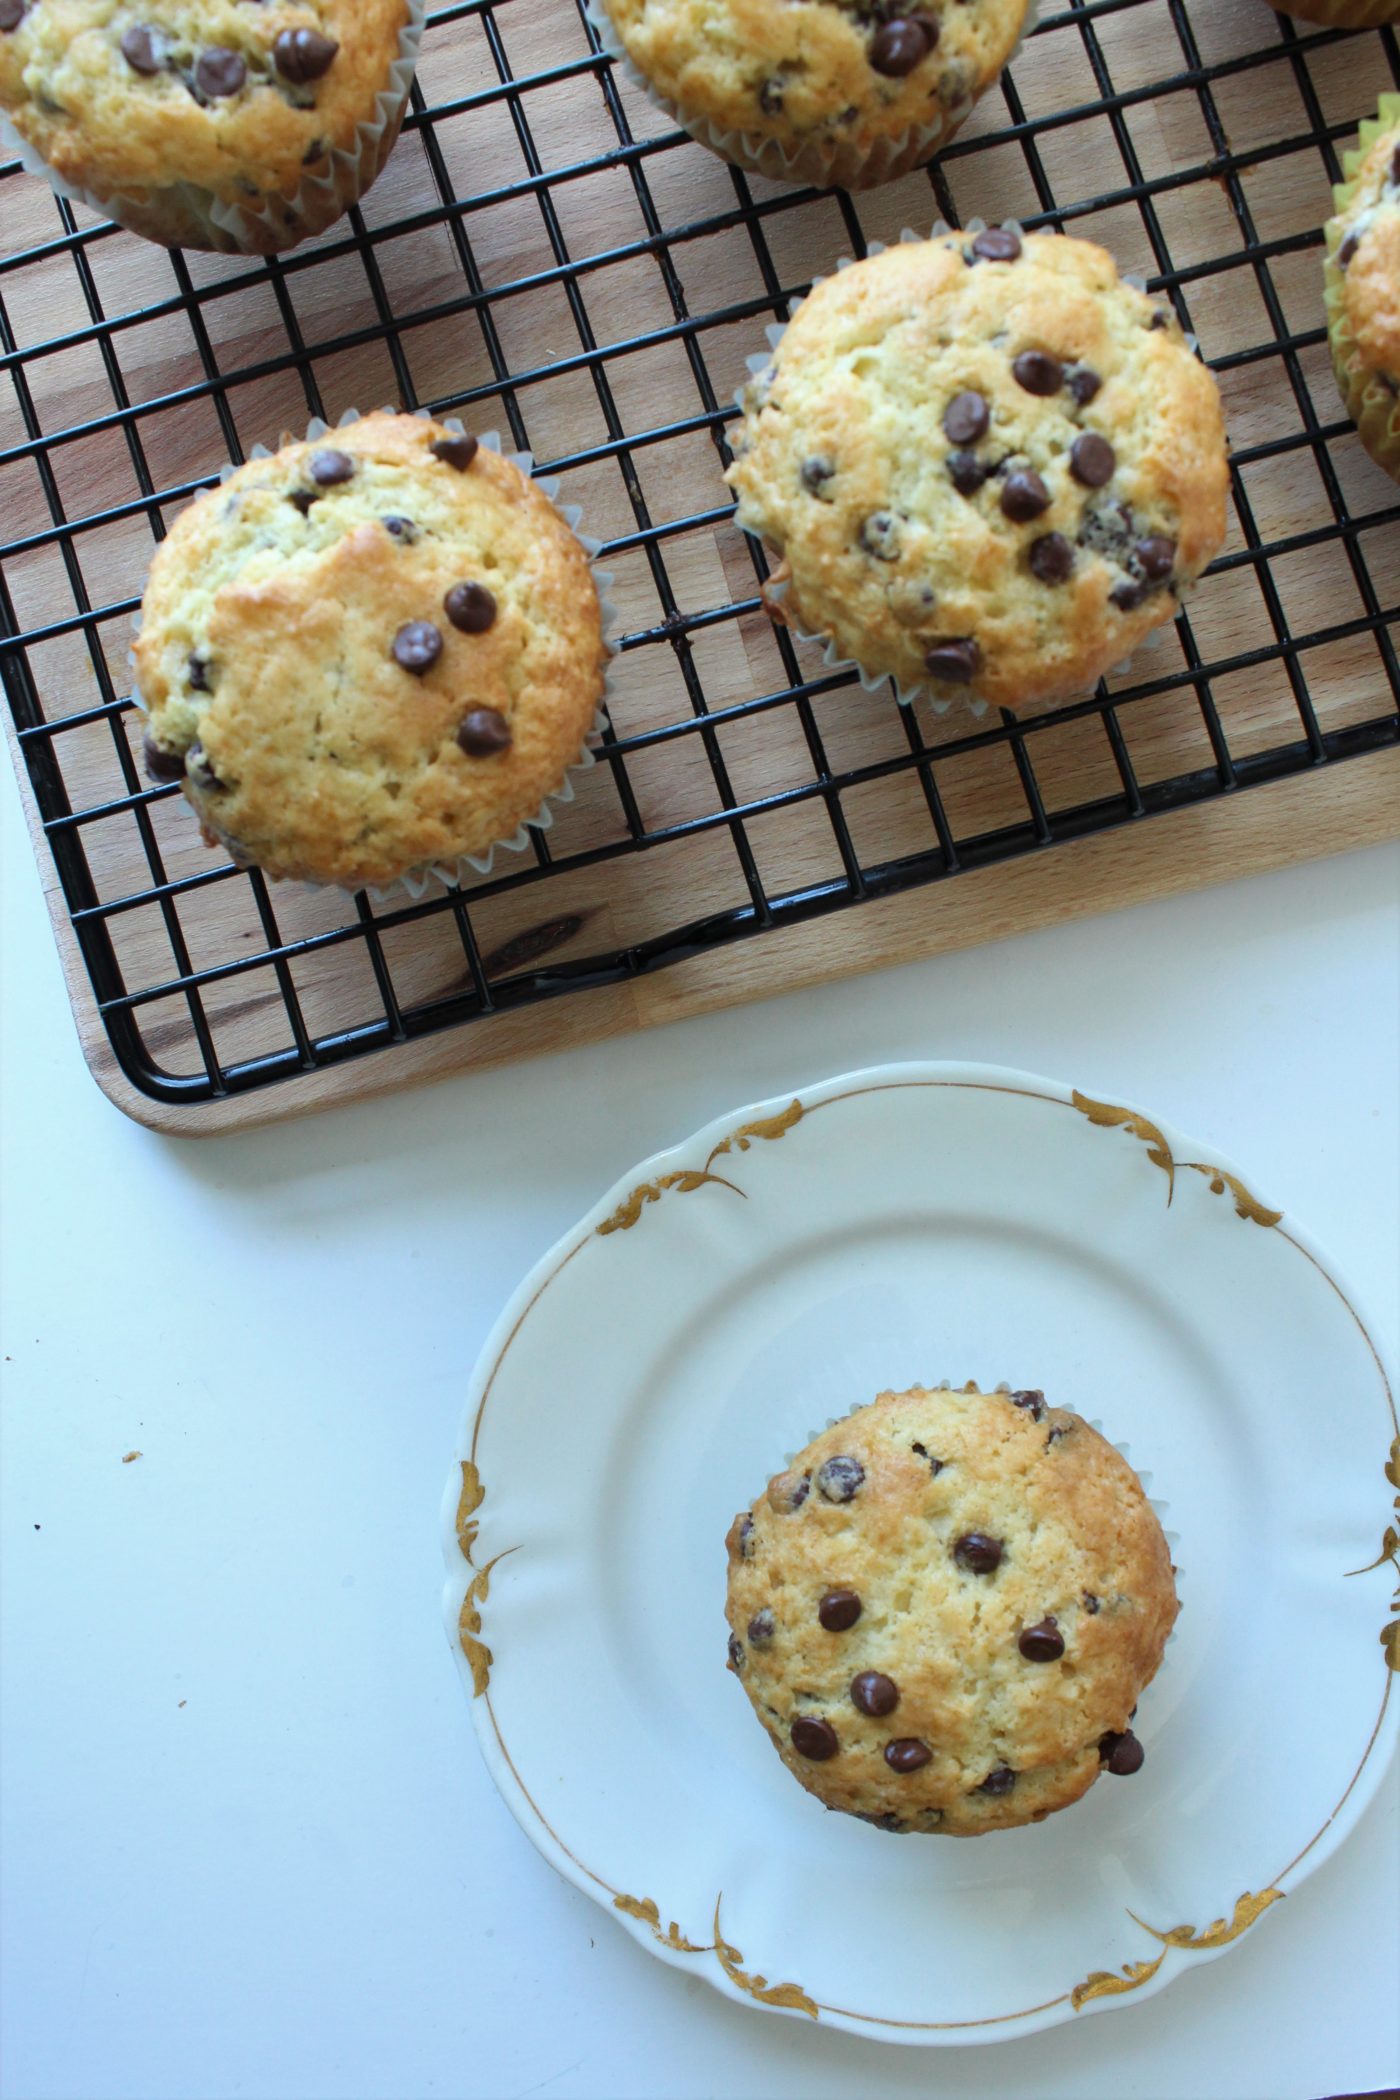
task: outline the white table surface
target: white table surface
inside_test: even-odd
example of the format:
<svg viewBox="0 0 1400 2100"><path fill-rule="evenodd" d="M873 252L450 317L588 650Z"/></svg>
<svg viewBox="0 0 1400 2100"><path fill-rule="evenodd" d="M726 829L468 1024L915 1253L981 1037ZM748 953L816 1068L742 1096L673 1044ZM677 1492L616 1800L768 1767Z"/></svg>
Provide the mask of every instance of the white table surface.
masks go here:
<svg viewBox="0 0 1400 2100"><path fill-rule="evenodd" d="M1292 1209L1348 1273L1384 1338L1395 1341L1400 1250L1396 1072L1400 1049L1400 847L1381 848L233 1139L167 1142L123 1120L84 1072L8 768L3 771L4 1342L3 1553L3 2090L8 2100L418 2099L422 2096L770 2100L935 2093L1155 2100L1292 2100L1400 2084L1397 1773L1339 1854L1223 1958L1186 1974L1161 1997L1000 2048L900 2051L737 2007L648 1957L536 1856L486 1779L439 1622L438 1507L467 1371L500 1303L528 1265L629 1165L726 1109L845 1068L903 1057L981 1058L1062 1077L1105 1099L1134 1099L1237 1157L1259 1195ZM1325 1394L1312 1431L1325 1464Z"/></svg>

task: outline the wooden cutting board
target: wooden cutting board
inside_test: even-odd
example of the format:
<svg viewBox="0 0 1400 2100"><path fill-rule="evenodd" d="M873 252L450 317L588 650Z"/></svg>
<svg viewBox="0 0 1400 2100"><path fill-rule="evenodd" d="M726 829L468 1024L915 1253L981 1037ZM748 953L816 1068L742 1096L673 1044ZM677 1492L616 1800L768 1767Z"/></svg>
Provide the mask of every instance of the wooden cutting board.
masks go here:
<svg viewBox="0 0 1400 2100"><path fill-rule="evenodd" d="M120 233L86 244L81 275L45 188L24 176L0 184L9 268L0 292L19 349L25 396L0 379L0 513L15 544L4 570L35 684L50 720L130 690L125 651L156 528L230 453L304 425L311 402L287 349L291 323L325 414L396 398L460 407L475 428L506 427L512 405L610 553L623 648L611 701L633 811L657 844L587 861L627 839L621 767L597 766L551 833L557 871L468 899L480 952L506 973L551 929L551 963L629 948L750 900L742 854L770 896L841 876L841 859L812 756L814 732L831 773L860 775L839 796L852 845L865 866L929 850L936 838L894 703L849 687L814 697L807 726L789 701L696 732L695 694L712 714L788 688L774 635L753 600L749 546L730 524L712 424L785 297L852 248L852 212L866 241L927 227L937 209L994 220L1035 214L1040 183L1066 208L1065 229L1106 240L1124 269L1160 275L1159 235L1223 391L1240 475L1225 562L1189 603L1191 643L1208 665L1222 733L1238 758L1298 742L1301 720L1277 632L1285 624L1323 734L1376 720L1393 702L1370 613L1400 607L1397 495L1341 418L1320 329L1318 227L1328 208L1328 173L1300 81L1339 140L1369 107L1389 65L1378 35L1320 41L1304 69L1263 0L1201 0L1188 10L1210 85L1153 91L1183 72L1183 49L1166 0L1096 17L1096 55L1068 14L1026 46L1013 71L1018 104L990 94L943 166L847 204L754 182L758 217L743 218L732 173L691 142L615 159L619 137L574 11L559 0L513 0L493 10L500 48L476 15L430 25L420 77L433 120L410 128L366 206L372 262L337 235L266 273L237 259L188 257L193 316L166 254ZM191 1135L249 1125L483 1064L568 1045L1365 843L1400 830L1400 751L1330 765L728 946L625 984L550 999L218 1102L175 1108L144 1096L116 1066L26 784L27 809L85 1053L98 1081L129 1115ZM283 992L290 982L313 1037L382 1021L385 1005L354 907L338 894L283 885L271 894L278 942L320 941L277 968L263 959L272 935L242 877L190 889L162 908L135 818L127 809L82 828L95 897L138 900L108 922L127 989L158 990L179 973L171 921L194 971L236 966L201 995L222 1064L274 1052L292 1039ZM1144 786L1212 765L1207 726L1183 672L1184 639L1169 626L1114 680L1122 735ZM959 842L1025 821L1026 805L1008 743L966 744L978 723L956 714L924 724L949 828ZM1027 745L1050 817L1120 791L1103 720L1069 711L1036 726ZM381 960L401 1009L428 1007L471 981L451 911L415 918L379 912ZM131 717L77 725L52 740L72 808L94 808L126 793L115 736L132 737ZM172 993L140 1007L146 1051L170 1073L202 1069L186 999ZM148 806L162 878L179 883L215 867L179 798ZM640 141L671 135L668 123L623 85L624 122ZM82 527L66 546L52 534L54 497ZM99 614L91 643L74 621L80 590ZM1125 100L1105 114L1094 55ZM1027 144L1003 137L1018 112L1038 127ZM500 88L501 49L522 86L516 99ZM1359 522L1347 553L1333 500ZM755 805L736 835L725 804ZM144 504L141 470L167 501Z"/></svg>

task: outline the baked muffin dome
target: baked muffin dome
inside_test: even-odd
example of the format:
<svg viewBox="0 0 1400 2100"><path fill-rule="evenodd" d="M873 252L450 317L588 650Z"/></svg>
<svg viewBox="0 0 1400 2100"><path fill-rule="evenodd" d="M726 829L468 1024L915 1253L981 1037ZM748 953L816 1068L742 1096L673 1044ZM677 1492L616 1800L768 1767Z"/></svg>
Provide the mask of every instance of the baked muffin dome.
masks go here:
<svg viewBox="0 0 1400 2100"><path fill-rule="evenodd" d="M1359 147L1345 158L1348 180L1336 190L1337 212L1327 225L1325 276L1331 352L1340 392L1369 452L1387 472L1400 481L1400 94L1383 96L1378 118L1362 126Z"/></svg>

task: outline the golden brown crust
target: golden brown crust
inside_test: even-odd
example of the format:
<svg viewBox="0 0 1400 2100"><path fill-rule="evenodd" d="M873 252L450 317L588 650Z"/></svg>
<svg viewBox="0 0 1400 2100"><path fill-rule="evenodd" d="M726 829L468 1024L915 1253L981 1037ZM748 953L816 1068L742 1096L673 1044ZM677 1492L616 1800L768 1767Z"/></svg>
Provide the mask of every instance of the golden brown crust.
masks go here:
<svg viewBox="0 0 1400 2100"><path fill-rule="evenodd" d="M352 150L358 125L375 119L377 95L386 88L407 16L405 0L269 0L257 6L229 0L34 0L15 31L0 36L0 108L62 180L95 196L154 196L182 183L225 204L246 204L276 194L289 199L326 158L326 149ZM273 61L274 44L281 32L310 29L341 47L322 76L309 82L288 83ZM202 100L192 88L199 56L213 47L235 52L247 65L247 83L237 94ZM141 25L160 35L163 64L153 75L137 71L122 54L123 35Z"/></svg>
<svg viewBox="0 0 1400 2100"><path fill-rule="evenodd" d="M432 454L448 429L426 419L384 412L245 466L183 513L155 557L135 663L158 749L190 757L185 792L208 829L270 874L355 886L384 883L431 862L483 851L533 816L579 756L603 691L602 613L584 549L538 486L510 462L483 448L463 472ZM446 594L463 581L484 584L496 600L496 617L484 632L460 632L444 614ZM443 653L424 676L405 671L392 653L399 628L420 620L437 626ZM467 713L493 709L511 728L509 749L471 756L457 742ZM346 454L354 473L299 507L313 489L312 458L329 448Z"/></svg>
<svg viewBox="0 0 1400 2100"><path fill-rule="evenodd" d="M728 1602L733 1666L788 1770L829 1806L907 1829L968 1836L1037 1820L1079 1798L1099 1775L1101 1738L1125 1730L1140 1694L1156 1672L1178 1609L1168 1546L1136 1475L1117 1451L1076 1414L1000 1394L918 1388L884 1394L814 1439L730 1529ZM873 1670L894 1682L899 1703L885 1715L863 1714L851 1698L854 1679ZM840 1746L820 1762L798 1753L789 1731L801 1715L829 1722ZM836 1588L856 1591L863 1609L848 1631L828 1631L817 1614L820 1599ZM864 1476L848 1501L830 1501L822 1491L822 1465L834 1457L855 1459ZM1052 1617L1065 1646L1059 1660L1027 1660L1019 1636ZM994 1538L1002 1555L990 1573L970 1570L953 1550L970 1533ZM885 1746L906 1739L926 1743L931 1759L911 1772L891 1770ZM1015 1773L1006 1792L981 1791L990 1774Z"/></svg>
<svg viewBox="0 0 1400 2100"><path fill-rule="evenodd" d="M979 260L969 235L953 234L894 246L819 283L790 320L769 369L749 386L730 479L742 523L764 535L787 559L787 611L799 628L833 639L839 654L910 689L943 683L927 664L928 652L949 641L971 642L978 654L972 690L1001 706L1050 701L1083 690L1176 609L1175 592L1200 573L1224 540L1227 469L1219 391L1167 310L1120 281L1108 252L1086 240L1024 235L1014 260ZM1038 473L1052 501L1033 521L1013 522L1000 502L1011 473ZM1071 446L1090 432L1111 444L1115 462L1109 482L1088 488L1071 471ZM965 392L980 395L991 418L984 436L964 446L944 426L951 401ZM1047 397L1019 384L1012 367L1023 353L1046 353L1064 368L1064 380ZM1033 544L1057 534L1073 561L1064 580L1045 581L1031 569ZM1150 538L1170 545L1170 570L1147 579L1136 552ZM967 494L955 487L950 459L969 451L986 477ZM1070 380L1089 371L1101 382L1087 402L1076 398ZM803 469L815 461L833 470L814 490Z"/></svg>

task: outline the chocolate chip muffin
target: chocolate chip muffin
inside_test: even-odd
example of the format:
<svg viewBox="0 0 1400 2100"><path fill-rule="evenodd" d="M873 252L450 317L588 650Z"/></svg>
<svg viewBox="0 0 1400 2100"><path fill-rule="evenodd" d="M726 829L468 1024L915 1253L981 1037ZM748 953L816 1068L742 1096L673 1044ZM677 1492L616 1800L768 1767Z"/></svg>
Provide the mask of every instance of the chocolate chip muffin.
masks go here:
<svg viewBox="0 0 1400 2100"><path fill-rule="evenodd" d="M180 780L209 837L269 874L359 888L484 852L533 818L579 758L603 692L602 614L586 551L540 487L519 467L446 423L384 411L247 464L180 515L153 563L135 655L138 688L149 711L144 757L153 780Z"/></svg>
<svg viewBox="0 0 1400 2100"><path fill-rule="evenodd" d="M1335 190L1336 215L1326 225L1325 291L1332 358L1342 399L1372 457L1394 478L1400 481L1400 94L1383 95L1377 119L1362 124L1358 146L1344 158L1346 181Z"/></svg>
<svg viewBox="0 0 1400 2100"><path fill-rule="evenodd" d="M816 284L741 399L744 416L728 477L738 496L738 523L769 541L784 557L764 593L773 616L826 639L869 677L893 677L905 699L924 687L944 699L960 691L1012 708L1080 693L1175 611L1178 597L1224 540L1227 469L1221 406L1215 381L1189 348L1170 309L1120 280L1108 252L1090 242L1004 227L903 242Z"/></svg>
<svg viewBox="0 0 1400 2100"><path fill-rule="evenodd" d="M1178 1610L1168 1545L1136 1475L1116 1450L1073 1412L1048 1406L1040 1391L982 1393L974 1386L887 1392L816 1437L728 1532L730 1661L788 1770L822 1802L890 1831L970 1836L1036 1821L1080 1798L1103 1770L1126 1777L1142 1767L1143 1749L1129 1726L1141 1692L1155 1674Z"/></svg>
<svg viewBox="0 0 1400 2100"><path fill-rule="evenodd" d="M151 0L0 0L0 110L30 156L63 192L84 197L135 232L167 245L263 252L284 249L328 226L370 186L393 147L409 90L423 18L423 0Z"/></svg>
<svg viewBox="0 0 1400 2100"><path fill-rule="evenodd" d="M953 134L1011 57L1022 33L1028 0L935 0L905 9L894 0L859 5L856 0L595 0L590 13L610 49L626 57L654 100L697 138L736 163L772 177L857 188L887 181L925 163Z"/></svg>

